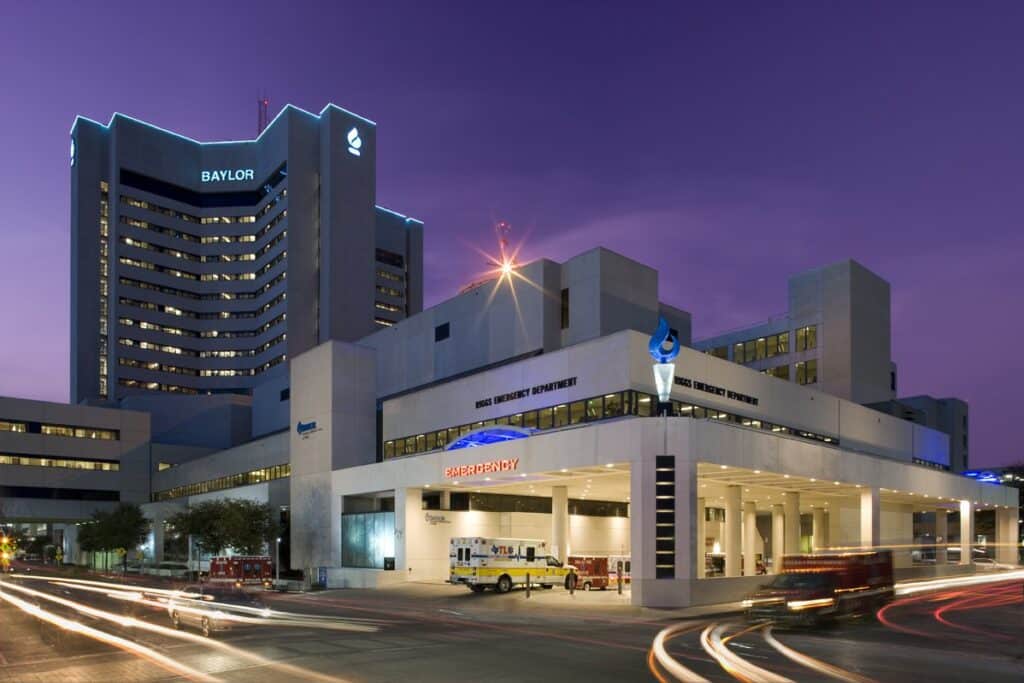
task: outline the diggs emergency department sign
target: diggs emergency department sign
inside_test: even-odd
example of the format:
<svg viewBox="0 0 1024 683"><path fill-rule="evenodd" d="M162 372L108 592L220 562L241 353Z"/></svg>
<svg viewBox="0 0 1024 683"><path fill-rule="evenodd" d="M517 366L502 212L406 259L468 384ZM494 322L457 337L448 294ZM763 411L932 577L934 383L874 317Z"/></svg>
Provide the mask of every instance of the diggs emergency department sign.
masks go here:
<svg viewBox="0 0 1024 683"><path fill-rule="evenodd" d="M451 479L455 479L484 474L516 471L518 467L519 458L511 458L466 465L446 467L444 470L444 477Z"/></svg>

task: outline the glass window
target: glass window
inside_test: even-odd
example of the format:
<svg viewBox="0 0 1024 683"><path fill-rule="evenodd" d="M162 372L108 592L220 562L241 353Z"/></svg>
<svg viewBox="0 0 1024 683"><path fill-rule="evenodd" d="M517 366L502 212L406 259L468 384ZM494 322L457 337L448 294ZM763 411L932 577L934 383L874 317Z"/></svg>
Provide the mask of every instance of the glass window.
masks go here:
<svg viewBox="0 0 1024 683"><path fill-rule="evenodd" d="M550 429L553 424L553 408L546 408L537 411L537 425L539 429Z"/></svg>
<svg viewBox="0 0 1024 683"><path fill-rule="evenodd" d="M459 436L463 436L467 434L471 431L471 429L469 425L464 425L460 427L459 428Z"/></svg>
<svg viewBox="0 0 1024 683"><path fill-rule="evenodd" d="M512 426L522 426L522 413L518 413L511 416L509 416L509 424Z"/></svg>
<svg viewBox="0 0 1024 683"><path fill-rule="evenodd" d="M447 436L446 443L451 443L458 439L459 431L457 427L452 427L447 429Z"/></svg>
<svg viewBox="0 0 1024 683"><path fill-rule="evenodd" d="M789 332L783 332L778 335L778 341L777 350L778 354L785 354L789 352Z"/></svg>
<svg viewBox="0 0 1024 683"><path fill-rule="evenodd" d="M756 359L756 340L751 340L744 343L744 349L745 363L749 363Z"/></svg>
<svg viewBox="0 0 1024 683"><path fill-rule="evenodd" d="M436 447L436 436L434 432L426 433L426 450L434 450Z"/></svg>
<svg viewBox="0 0 1024 683"><path fill-rule="evenodd" d="M609 394L604 397L604 408L605 416L608 417L618 416L623 414L623 407L622 396L619 392L613 394Z"/></svg>
<svg viewBox="0 0 1024 683"><path fill-rule="evenodd" d="M569 424L576 424L581 422L585 419L586 409L585 401L577 401L569 404Z"/></svg>
<svg viewBox="0 0 1024 683"><path fill-rule="evenodd" d="M537 411L530 411L523 414L523 427L532 429L536 429L537 427L538 414Z"/></svg>
<svg viewBox="0 0 1024 683"><path fill-rule="evenodd" d="M728 360L728 346L720 346L712 349L710 354L718 358Z"/></svg>
<svg viewBox="0 0 1024 683"><path fill-rule="evenodd" d="M817 348L817 343L816 326L809 326L807 329L807 349L813 349Z"/></svg>
<svg viewBox="0 0 1024 683"><path fill-rule="evenodd" d="M421 452L427 450L426 441L426 436L421 434L416 436L416 448L417 452Z"/></svg>
<svg viewBox="0 0 1024 683"><path fill-rule="evenodd" d="M766 338L766 357L772 357L776 354L777 350L778 339L777 335L772 335Z"/></svg>
<svg viewBox="0 0 1024 683"><path fill-rule="evenodd" d="M744 363L744 343L737 343L733 345L733 358L734 362L739 363Z"/></svg>
<svg viewBox="0 0 1024 683"><path fill-rule="evenodd" d="M587 400L586 417L587 420L599 420L603 418L603 401L602 397Z"/></svg>
<svg viewBox="0 0 1024 683"><path fill-rule="evenodd" d="M637 409L636 413L638 416L647 417L652 416L653 412L652 413L653 400L650 395L642 394L637 394Z"/></svg>
<svg viewBox="0 0 1024 683"><path fill-rule="evenodd" d="M387 441L384 445L384 457L389 458L394 457L394 441Z"/></svg>
<svg viewBox="0 0 1024 683"><path fill-rule="evenodd" d="M767 342L766 338L760 338L756 340L756 357L758 360L763 359L767 357Z"/></svg>
<svg viewBox="0 0 1024 683"><path fill-rule="evenodd" d="M405 454L411 454L416 452L416 441L415 437L407 437L405 440Z"/></svg>
<svg viewBox="0 0 1024 683"><path fill-rule="evenodd" d="M498 425L508 425L509 423L509 418L508 416L504 416L495 419L495 424Z"/></svg>

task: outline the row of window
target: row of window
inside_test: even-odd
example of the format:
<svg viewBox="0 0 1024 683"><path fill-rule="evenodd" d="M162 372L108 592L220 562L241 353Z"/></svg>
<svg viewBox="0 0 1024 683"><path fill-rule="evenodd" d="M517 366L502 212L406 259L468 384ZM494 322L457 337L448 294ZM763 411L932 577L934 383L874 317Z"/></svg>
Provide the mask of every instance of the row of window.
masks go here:
<svg viewBox="0 0 1024 683"><path fill-rule="evenodd" d="M790 350L790 331L775 334L732 344L732 361L741 364L746 364L780 355L788 354ZM800 352L817 348L817 325L811 325L795 329L795 351ZM717 346L707 350L708 354L724 360L729 360L729 346Z"/></svg>
<svg viewBox="0 0 1024 683"><path fill-rule="evenodd" d="M24 433L29 433L72 438L83 438L101 440L119 440L119 430L99 429L99 428L52 424L24 421L0 420L0 431Z"/></svg>
<svg viewBox="0 0 1024 683"><path fill-rule="evenodd" d="M195 300L220 300L253 299L257 298L287 278L287 271L282 271L280 274L255 290L248 292L226 292L200 293L133 279L125 277L119 277L119 284Z"/></svg>
<svg viewBox="0 0 1024 683"><path fill-rule="evenodd" d="M949 466L929 461L916 457L912 457L912 462L915 464L927 467L929 468L947 471L950 469Z"/></svg>
<svg viewBox="0 0 1024 683"><path fill-rule="evenodd" d="M225 331L215 330L209 330L203 331L174 327L146 321L137 320L125 317L118 317L119 324L129 327L137 327L141 329L155 331L173 335L195 338L241 338L257 336L286 320L287 314L283 313L252 330L229 330Z"/></svg>
<svg viewBox="0 0 1024 683"><path fill-rule="evenodd" d="M390 320L378 317L375 317L374 320L377 325L384 327L390 327L394 325L395 321Z"/></svg>
<svg viewBox="0 0 1024 683"><path fill-rule="evenodd" d="M789 353L789 331L778 334L738 343L733 345L734 362L742 364Z"/></svg>
<svg viewBox="0 0 1024 683"><path fill-rule="evenodd" d="M201 224L226 223L253 223L267 213L270 208L279 201L287 196L287 188L285 188L261 209L253 215L206 217L202 217L182 212L151 202L123 194L120 196L121 202L130 206L151 211L187 222Z"/></svg>
<svg viewBox="0 0 1024 683"><path fill-rule="evenodd" d="M200 393L196 388L151 381L145 381L127 378L119 378L118 381L119 386L132 389L141 389L171 393L179 393L189 395L195 395Z"/></svg>
<svg viewBox="0 0 1024 683"><path fill-rule="evenodd" d="M118 363L122 366L151 371L155 371L197 377L235 377L254 376L267 370L286 360L286 355L280 355L254 368L236 369L200 369L184 367L152 361L143 361L131 358L120 357Z"/></svg>
<svg viewBox="0 0 1024 683"><path fill-rule="evenodd" d="M379 301L375 301L375 308L386 311L396 313L400 313L403 311L402 307L392 304Z"/></svg>
<svg viewBox="0 0 1024 683"><path fill-rule="evenodd" d="M179 278L202 282L217 281L236 281L253 280L262 275L287 258L287 251L283 251L254 272L242 273L197 273L155 264L151 262L124 256L119 257L119 264L136 267L157 272Z"/></svg>
<svg viewBox="0 0 1024 683"><path fill-rule="evenodd" d="M43 467L103 471L119 471L119 463L115 461L96 460L65 458L55 458L5 454L0 453L0 465L9 465Z"/></svg>
<svg viewBox="0 0 1024 683"><path fill-rule="evenodd" d="M101 399L107 398L109 389L108 382L108 327L109 303L109 184L105 181L100 182L99 251L99 328L98 351L98 394Z"/></svg>
<svg viewBox="0 0 1024 683"><path fill-rule="evenodd" d="M397 268L404 270L405 266L404 258L402 255L379 248L377 248L375 252L376 261Z"/></svg>
<svg viewBox="0 0 1024 683"><path fill-rule="evenodd" d="M287 217L287 208L275 216L263 227L254 233L239 235L199 235L164 226L134 217L122 215L119 221L125 225L135 228L169 236L181 240L198 244L216 244L255 243L274 228Z"/></svg>
<svg viewBox="0 0 1024 683"><path fill-rule="evenodd" d="M184 485L161 491L153 492L152 497L153 502L169 500L186 496L198 495L222 490L266 482L290 476L290 464L283 464L226 476L215 479Z"/></svg>
<svg viewBox="0 0 1024 683"><path fill-rule="evenodd" d="M162 304L125 297L119 297L119 304L167 314L201 320L212 320L241 319L254 318L266 312L274 306L284 301L287 297L287 293L283 292L276 297L257 309L246 311L233 311L199 312Z"/></svg>
<svg viewBox="0 0 1024 683"><path fill-rule="evenodd" d="M384 279L397 282L403 282L405 278L401 275L384 270L377 270L376 275L381 278Z"/></svg>
<svg viewBox="0 0 1024 683"><path fill-rule="evenodd" d="M397 297L402 297L403 293L397 289L391 287L380 285L376 285L377 292L388 296Z"/></svg>
<svg viewBox="0 0 1024 683"><path fill-rule="evenodd" d="M441 449L472 431L483 427L507 425L539 430L546 430L629 415L643 417L655 416L657 412L657 397L640 392L629 390L586 399L457 426L417 435L386 441L383 445L384 459ZM670 409L671 416L719 420L753 428L791 435L836 445L838 439L735 414L673 400Z"/></svg>
<svg viewBox="0 0 1024 683"><path fill-rule="evenodd" d="M263 246L254 252L233 254L223 253L205 255L184 251L139 240L126 236L120 238L121 243L127 246L163 254L176 258L199 263L226 263L255 261L266 254L275 246L287 237L287 230L283 230Z"/></svg>
<svg viewBox="0 0 1024 683"><path fill-rule="evenodd" d="M119 338L119 343L124 346L184 356L200 358L230 358L253 357L286 340L287 333L278 336L255 348L249 349L203 350L202 351L163 344L152 343L123 337Z"/></svg>

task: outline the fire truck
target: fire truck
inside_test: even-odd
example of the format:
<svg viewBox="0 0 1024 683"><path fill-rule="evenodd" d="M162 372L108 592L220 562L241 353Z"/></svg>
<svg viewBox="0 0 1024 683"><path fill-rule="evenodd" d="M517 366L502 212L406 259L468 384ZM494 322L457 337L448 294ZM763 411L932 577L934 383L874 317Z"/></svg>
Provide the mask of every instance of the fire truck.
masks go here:
<svg viewBox="0 0 1024 683"><path fill-rule="evenodd" d="M208 578L211 583L229 583L239 587L250 586L257 586L270 587L272 583L272 562L270 556L255 556L235 555L237 556L215 557L211 558Z"/></svg>
<svg viewBox="0 0 1024 683"><path fill-rule="evenodd" d="M569 556L568 563L576 569L577 577L577 584L581 589L586 591L599 589L604 590L610 585L609 572L609 558L594 556Z"/></svg>
<svg viewBox="0 0 1024 683"><path fill-rule="evenodd" d="M750 621L769 620L781 623L815 623L819 620L870 613L893 598L894 590L892 552L888 550L834 553L783 556L782 570L771 582L743 600L742 604Z"/></svg>
<svg viewBox="0 0 1024 683"><path fill-rule="evenodd" d="M577 579L575 567L565 565L551 554L547 543L541 540L473 537L458 537L450 539L450 583L467 585L474 592L482 592L489 586L499 593L507 593L515 585L525 585L528 574L531 585L538 585L547 590L557 585L563 585L567 588L574 587Z"/></svg>

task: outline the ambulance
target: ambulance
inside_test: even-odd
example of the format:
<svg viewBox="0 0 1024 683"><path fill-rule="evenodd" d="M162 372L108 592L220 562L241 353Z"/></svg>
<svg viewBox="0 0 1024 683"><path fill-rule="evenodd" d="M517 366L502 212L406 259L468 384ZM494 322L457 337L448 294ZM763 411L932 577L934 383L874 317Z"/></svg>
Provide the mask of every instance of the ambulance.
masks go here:
<svg viewBox="0 0 1024 683"><path fill-rule="evenodd" d="M490 586L498 593L508 593L515 585L525 585L528 573L531 585L538 585L546 589L561 585L568 589L576 586L577 575L575 568L565 565L551 554L548 544L542 540L473 537L459 537L450 539L450 583L467 585L473 592L480 593Z"/></svg>

